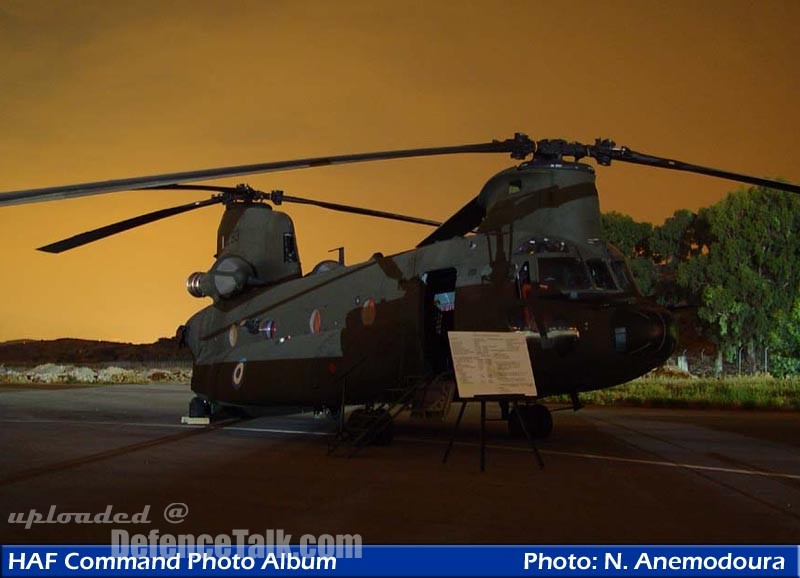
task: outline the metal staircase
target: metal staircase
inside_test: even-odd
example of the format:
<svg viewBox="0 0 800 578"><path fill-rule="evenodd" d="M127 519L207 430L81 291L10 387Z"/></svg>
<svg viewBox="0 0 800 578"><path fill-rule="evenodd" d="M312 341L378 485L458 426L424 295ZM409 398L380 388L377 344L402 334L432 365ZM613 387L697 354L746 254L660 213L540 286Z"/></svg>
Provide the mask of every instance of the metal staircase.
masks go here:
<svg viewBox="0 0 800 578"><path fill-rule="evenodd" d="M438 374L432 377L420 376L407 377L405 385L388 390L392 395L391 401L383 402L367 409L356 409L350 415L346 423L342 422L338 432L329 440L328 455L335 454L340 447L348 446L347 457L351 457L368 445L390 445L393 434L394 420L403 410L411 409L413 417L424 418L438 417L442 419L446 416L455 387L453 374Z"/></svg>

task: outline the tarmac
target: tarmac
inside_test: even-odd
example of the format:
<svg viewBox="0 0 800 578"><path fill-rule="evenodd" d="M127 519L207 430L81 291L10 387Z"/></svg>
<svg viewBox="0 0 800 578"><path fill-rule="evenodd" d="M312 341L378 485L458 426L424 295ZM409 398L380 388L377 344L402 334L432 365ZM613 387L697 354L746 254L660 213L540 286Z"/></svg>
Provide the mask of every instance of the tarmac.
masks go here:
<svg viewBox="0 0 800 578"><path fill-rule="evenodd" d="M138 533L231 535L237 529L259 534L278 529L297 538L304 534L359 534L364 544L473 544L800 543L800 413L790 412L732 411L591 407L554 413L554 435L537 443L546 467L540 469L526 442L508 438L503 421L488 422L486 472L480 473L478 404L469 406L447 464L441 462L457 411L452 407L448 422L398 419L392 446L366 448L349 458L344 450L328 456L328 440L336 421L306 413L275 414L252 419L231 419L204 426L180 425L192 394L187 385L114 385L110 386L0 386L0 543L109 543L112 527ZM147 510L146 523L126 525L77 523L75 517L64 523L12 524L15 514L79 513L102 514L110 505L114 513L133 514ZM172 504L186 505L185 516L167 521ZM490 417L498 417L498 409L490 406Z"/></svg>

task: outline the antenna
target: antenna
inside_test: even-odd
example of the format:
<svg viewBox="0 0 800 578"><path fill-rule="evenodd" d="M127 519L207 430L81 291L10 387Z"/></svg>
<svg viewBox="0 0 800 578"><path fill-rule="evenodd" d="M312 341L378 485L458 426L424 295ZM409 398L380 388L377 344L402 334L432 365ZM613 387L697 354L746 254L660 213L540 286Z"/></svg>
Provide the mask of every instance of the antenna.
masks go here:
<svg viewBox="0 0 800 578"><path fill-rule="evenodd" d="M338 261L340 265L344 266L345 264L345 249L342 245L341 247L335 248L328 251L330 253L335 252L333 251L338 251Z"/></svg>

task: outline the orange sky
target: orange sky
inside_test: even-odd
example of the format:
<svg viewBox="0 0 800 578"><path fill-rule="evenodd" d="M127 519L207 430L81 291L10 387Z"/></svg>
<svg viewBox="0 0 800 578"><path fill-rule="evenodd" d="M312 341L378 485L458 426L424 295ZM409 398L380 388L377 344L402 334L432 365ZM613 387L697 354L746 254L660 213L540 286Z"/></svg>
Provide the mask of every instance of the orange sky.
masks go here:
<svg viewBox="0 0 800 578"><path fill-rule="evenodd" d="M778 176L800 183L797 153L800 148L800 34L800 1L499 2L423 1L418 2L64 1L4 0L0 9L0 191L318 155L487 141L523 131L535 138L564 138L589 142L601 135L640 151L761 176ZM211 208L166 220L62 255L41 254L34 247L129 216L205 197L204 193L136 192L0 209L3 281L0 302L0 339L78 337L144 342L168 335L206 302L189 297L183 283L190 272L210 267L221 208ZM488 176L511 163L505 156L463 157L393 161L247 177L252 186L442 220L477 192ZM714 202L737 185L704 177L619 164L597 170L602 207L658 223L678 208L696 209ZM409 248L429 231L424 227L341 215L307 207L291 207L305 271L329 256L326 250L345 244L349 262Z"/></svg>

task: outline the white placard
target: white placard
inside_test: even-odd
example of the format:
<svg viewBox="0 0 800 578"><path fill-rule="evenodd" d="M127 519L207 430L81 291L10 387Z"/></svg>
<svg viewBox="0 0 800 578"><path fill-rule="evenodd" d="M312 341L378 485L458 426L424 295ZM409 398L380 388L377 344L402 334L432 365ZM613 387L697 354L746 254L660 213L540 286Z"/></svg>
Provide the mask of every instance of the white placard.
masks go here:
<svg viewBox="0 0 800 578"><path fill-rule="evenodd" d="M527 347L525 335L520 333L496 332L456 332L452 331L448 333L459 396L463 398L490 395L515 395L536 396L537 392Z"/></svg>

